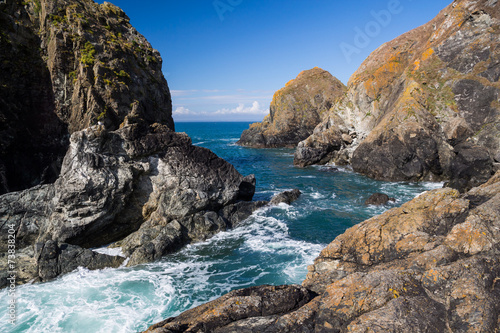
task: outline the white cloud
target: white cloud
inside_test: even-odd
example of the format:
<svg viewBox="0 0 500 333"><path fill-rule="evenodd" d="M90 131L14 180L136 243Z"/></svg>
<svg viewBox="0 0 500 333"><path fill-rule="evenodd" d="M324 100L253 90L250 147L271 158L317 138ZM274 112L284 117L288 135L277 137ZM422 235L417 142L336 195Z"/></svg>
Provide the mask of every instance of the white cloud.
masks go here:
<svg viewBox="0 0 500 333"><path fill-rule="evenodd" d="M211 112L203 111L195 112L183 106L178 107L173 111L173 115L180 116L201 116L216 117L222 115L265 115L269 113L269 109L262 109L258 101L254 101L251 106L246 106L242 103L239 103L237 107L233 108L226 108L220 109L216 111Z"/></svg>
<svg viewBox="0 0 500 333"><path fill-rule="evenodd" d="M177 107L173 113L175 115L185 115L196 114L196 113L189 110L189 109L182 106L178 107Z"/></svg>
<svg viewBox="0 0 500 333"><path fill-rule="evenodd" d="M258 101L254 101L250 107L245 107L244 103L239 103L239 104L236 108L230 109L225 108L218 110L213 113L214 115L229 114L243 114L264 115L268 113L269 113L269 109L262 109Z"/></svg>

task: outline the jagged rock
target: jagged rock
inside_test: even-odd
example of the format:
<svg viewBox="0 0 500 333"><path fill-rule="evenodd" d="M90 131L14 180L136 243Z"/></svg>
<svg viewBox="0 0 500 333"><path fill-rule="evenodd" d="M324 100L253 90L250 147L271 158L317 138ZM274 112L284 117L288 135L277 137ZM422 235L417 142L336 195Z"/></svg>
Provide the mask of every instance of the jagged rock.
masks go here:
<svg viewBox="0 0 500 333"><path fill-rule="evenodd" d="M462 143L454 146L454 151L455 155L451 162L450 169L453 176L451 180L445 184L446 186L458 189L459 191L464 192L487 181L491 176L494 171L493 163L488 151L486 148L468 143Z"/></svg>
<svg viewBox="0 0 500 333"><path fill-rule="evenodd" d="M101 269L108 267L119 267L126 258L118 256L111 256L104 254L98 253L88 249L84 249L78 246L67 244L59 244L53 241L48 241L44 243L37 243L35 246L35 258L37 259L38 271L38 279L41 281L46 281L54 278L62 274L68 273L80 267L85 267L92 270Z"/></svg>
<svg viewBox="0 0 500 333"><path fill-rule="evenodd" d="M42 261L38 260L40 279L45 280L67 272L79 265L97 267L96 260L103 264L114 265L116 261L106 261L100 256L90 258L88 250L80 249L101 246L114 242L123 247L123 251L130 259L128 265L149 262L177 250L187 243L202 240L216 233L234 226L267 202L245 202L240 199L251 200L255 187L254 175L243 177L231 165L207 149L191 145L191 140L186 134L173 132L166 125L137 123L126 125L118 130L110 131L100 124L71 135L70 146L64 160L60 176L54 184L39 186L20 192L11 193L0 196L0 220L2 224L2 252L7 251L7 228L15 228L19 249L39 243L45 244L47 250L42 251ZM61 261L81 252L81 259L69 264L61 264ZM51 253L62 253L52 259Z"/></svg>
<svg viewBox="0 0 500 333"><path fill-rule="evenodd" d="M167 83L161 72L162 62L160 55L129 23L129 19L121 9L107 2L99 5L90 0L77 1L73 0L10 2L0 13L0 87L0 194L21 190L40 184L52 183L57 179L63 158L68 147L70 134L101 122L109 129L118 129L119 124L143 121L149 124L157 122L174 129L171 113L171 99Z"/></svg>
<svg viewBox="0 0 500 333"><path fill-rule="evenodd" d="M384 205L390 201L395 201L395 199L394 198L390 198L388 195L381 193L373 193L367 200L366 199L364 204L367 205Z"/></svg>
<svg viewBox="0 0 500 333"><path fill-rule="evenodd" d="M322 114L329 110L332 105L344 94L345 86L328 72L316 67L302 72L293 80L287 83L285 87L275 93L270 106L270 114L266 116L262 122L251 124L249 129L245 130L237 144L245 146L261 148L286 147L295 147L301 141L311 135L314 128L321 120Z"/></svg>
<svg viewBox="0 0 500 333"><path fill-rule="evenodd" d="M280 203L285 203L289 205L290 204L295 201L300 197L301 193L301 191L297 189L293 189L295 190L281 192L271 198L269 205L277 205Z"/></svg>
<svg viewBox="0 0 500 333"><path fill-rule="evenodd" d="M496 32L500 25L499 2L459 0L447 7L430 22L382 45L369 56L349 80L345 97L338 101L324 117L311 136L298 144L294 163L299 166L332 163L351 163L354 170L377 179L392 180L448 180L465 189L478 185L475 179L459 175L456 180L456 166L465 160L457 156L457 146L466 142L486 149L490 158L489 162L482 153L477 160L467 160L473 170L481 163L485 170L492 170L492 161L500 150L500 117L498 75L500 60L500 49ZM350 145L342 136L354 131L357 136ZM483 182L489 177L481 177Z"/></svg>
<svg viewBox="0 0 500 333"><path fill-rule="evenodd" d="M449 330L455 332L494 332L498 327L500 307L497 301L500 293L500 172L498 172L484 184L463 194L454 189L446 188L426 192L409 202L350 228L327 246L311 266L306 279L302 284L312 297L300 307L294 297L288 305L289 310L278 313L260 314L251 306L259 306L249 300L237 300L232 293L150 327L149 332L362 332L373 330L377 332L440 332ZM276 297L283 294L278 291Z"/></svg>
<svg viewBox="0 0 500 333"><path fill-rule="evenodd" d="M347 145L342 135L347 135L348 131L343 120L338 116L333 114L326 116L323 120L314 130L312 135L305 140L298 143L294 156L294 165L302 167L314 164L325 164L331 161L338 165L342 165L346 164L346 159L343 153Z"/></svg>
<svg viewBox="0 0 500 333"><path fill-rule="evenodd" d="M309 292L306 288L298 285L291 285L289 286L266 286L252 287L233 291L218 299L185 312L176 318L170 318L162 322L151 326L146 332L204 332L230 332L238 328L227 329L223 327L232 322L243 320L250 317L269 317L275 315L279 315L299 308L311 300L314 294Z"/></svg>

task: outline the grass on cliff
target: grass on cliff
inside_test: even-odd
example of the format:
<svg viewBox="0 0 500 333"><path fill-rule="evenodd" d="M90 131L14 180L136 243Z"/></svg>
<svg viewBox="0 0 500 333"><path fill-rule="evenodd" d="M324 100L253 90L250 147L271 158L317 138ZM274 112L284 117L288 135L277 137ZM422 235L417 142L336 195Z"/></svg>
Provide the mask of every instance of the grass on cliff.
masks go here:
<svg viewBox="0 0 500 333"><path fill-rule="evenodd" d="M96 51L94 46L88 41L85 44L84 48L81 52L81 56L80 60L82 64L89 65L93 65L95 62L95 57Z"/></svg>

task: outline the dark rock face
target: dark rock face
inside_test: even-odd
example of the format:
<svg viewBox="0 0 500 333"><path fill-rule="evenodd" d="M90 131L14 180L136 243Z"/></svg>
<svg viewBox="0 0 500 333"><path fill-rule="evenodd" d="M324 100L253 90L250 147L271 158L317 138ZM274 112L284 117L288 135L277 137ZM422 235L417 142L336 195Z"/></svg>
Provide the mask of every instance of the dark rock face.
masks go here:
<svg viewBox="0 0 500 333"><path fill-rule="evenodd" d="M38 276L41 281L47 281L56 277L62 274L68 273L80 267L86 267L91 270L96 269L100 269L108 267L118 267L124 262L125 258L117 256L111 256L98 253L88 249L84 249L78 246L67 244L58 244L52 240L45 243L38 243L35 247L35 254L38 264Z"/></svg>
<svg viewBox="0 0 500 333"><path fill-rule="evenodd" d="M290 204L294 201L295 201L300 197L301 193L301 191L297 189L296 189L289 191L285 191L276 195L272 197L269 203L269 205L278 205L279 203L283 203Z"/></svg>
<svg viewBox="0 0 500 333"><path fill-rule="evenodd" d="M296 286L282 287L271 290L266 286L236 291L150 327L148 332L400 332L494 332L498 329L500 306L497 301L500 291L500 171L487 182L463 194L454 189L446 188L427 192L409 202L350 228L326 247L312 265L308 267L309 272L300 290ZM274 311L264 312L261 299L241 296L251 294L257 290L266 290L265 299L272 299Z"/></svg>
<svg viewBox="0 0 500 333"><path fill-rule="evenodd" d="M454 151L455 155L451 162L450 169L453 176L451 180L445 184L448 186L457 189L461 192L464 192L487 181L492 173L494 172L492 160L487 149L483 147L467 143L462 143L454 147Z"/></svg>
<svg viewBox="0 0 500 333"><path fill-rule="evenodd" d="M331 163L340 164L351 163L354 170L377 179L390 180L447 180L464 190L477 185L479 178L484 182L490 175L474 179L455 172L466 159L472 169L492 170L493 162L500 150L500 115L498 78L500 59L500 49L496 31L500 28L499 2L486 0L477 1L459 0L448 6L430 22L399 37L381 46L371 54L349 80L345 97L339 100L323 118L310 137L298 144L294 163L299 166ZM456 157L461 149L458 145L466 142L486 149L489 159L482 154L469 154L468 158Z"/></svg>
<svg viewBox="0 0 500 333"><path fill-rule="evenodd" d="M299 142L294 155L294 165L301 167L305 167L314 164L325 164L329 162L333 162L337 165L345 165L349 162L347 151L356 140L357 136L355 131L346 127L342 118L334 114L326 115L323 120L314 130L313 134L304 141Z"/></svg>
<svg viewBox="0 0 500 333"><path fill-rule="evenodd" d="M25 189L38 184L52 183L57 179L63 158L68 147L70 134L101 121L108 129L117 129L124 121L129 123L143 121L149 124L157 122L174 128L171 112L171 100L168 86L161 72L162 61L160 55L130 24L128 18L122 10L109 3L99 5L89 0L80 1L68 0L55 1L41 0L22 3L17 1L4 5L0 15L0 65L2 73L0 81L0 194Z"/></svg>
<svg viewBox="0 0 500 333"><path fill-rule="evenodd" d="M332 105L342 96L345 90L345 86L328 72L317 67L300 73L297 78L287 83L285 87L275 93L270 106L270 114L260 123L254 123L246 130L242 134L238 144L245 146L260 148L287 147L295 147L301 141L311 135L314 128L321 120L322 114L329 110Z"/></svg>
<svg viewBox="0 0 500 333"><path fill-rule="evenodd" d="M390 201L395 201L395 199L394 198L390 198L388 195L381 193L375 193L369 197L365 202L365 205L384 205Z"/></svg>
<svg viewBox="0 0 500 333"><path fill-rule="evenodd" d="M43 280L65 273L81 265L96 269L108 264L115 268L118 259L94 254L85 248L96 247L115 242L130 259L128 265L149 262L179 249L187 243L202 240L216 233L234 226L267 202L248 202L240 199L251 200L255 187L255 177L251 176L243 177L232 166L207 149L191 145L191 140L187 135L170 130L166 125L155 124L150 126L143 123L127 125L115 131L108 131L102 124L72 134L69 148L64 160L60 176L55 183L0 196L0 220L2 224L2 251L7 252L7 229L11 224L16 231L18 248L37 246L34 250L39 275L34 277ZM70 260L77 255L79 260Z"/></svg>

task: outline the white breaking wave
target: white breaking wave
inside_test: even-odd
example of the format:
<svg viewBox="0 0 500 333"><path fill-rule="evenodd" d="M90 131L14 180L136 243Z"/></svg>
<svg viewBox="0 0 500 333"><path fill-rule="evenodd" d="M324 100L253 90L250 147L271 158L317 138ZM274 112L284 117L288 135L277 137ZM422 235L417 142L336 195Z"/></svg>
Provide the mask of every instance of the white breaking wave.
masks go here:
<svg viewBox="0 0 500 333"><path fill-rule="evenodd" d="M256 212L239 228L218 234L206 241L188 246L178 253L166 257L160 261L130 268L108 269L92 271L82 268L48 283L24 285L17 288L17 324L13 329L2 326L7 324L7 306L0 308L0 331L25 332L131 332L146 329L149 325L216 298L234 289L265 283L300 283L305 277L307 264L311 264L323 246L289 238L287 223L266 215L271 209L267 207ZM99 248L93 251L114 255L121 254L120 249ZM277 259L263 262L251 258L262 255ZM0 294L0 299L9 299L4 289ZM288 260L281 260L279 256L286 256Z"/></svg>
<svg viewBox="0 0 500 333"><path fill-rule="evenodd" d="M99 253L108 255L113 256L117 256L126 257L122 251L122 249L121 247L113 248L104 247L100 248L92 249L92 251Z"/></svg>

